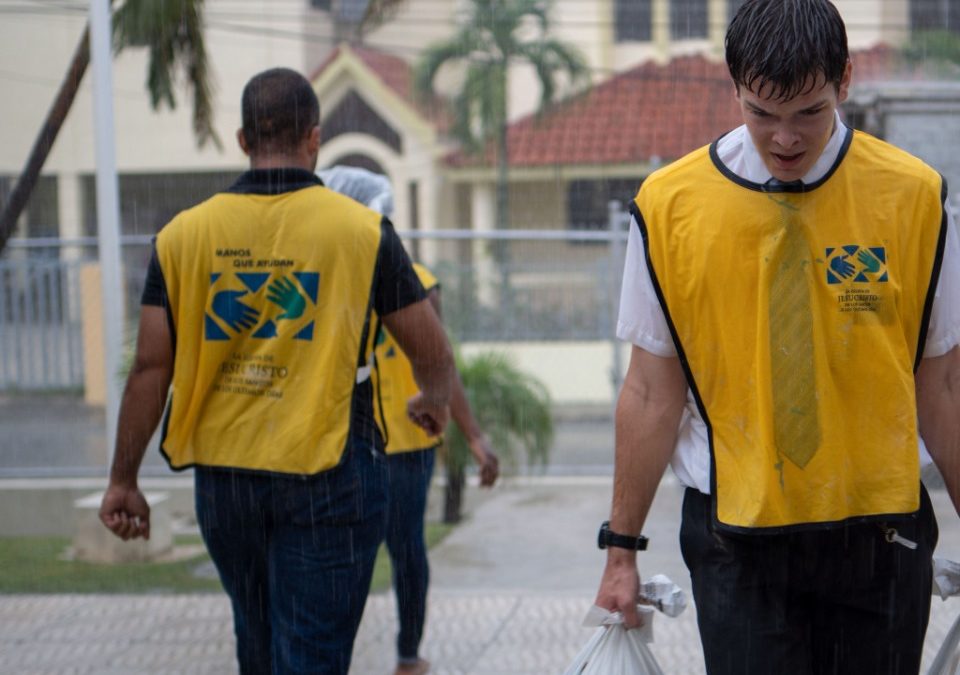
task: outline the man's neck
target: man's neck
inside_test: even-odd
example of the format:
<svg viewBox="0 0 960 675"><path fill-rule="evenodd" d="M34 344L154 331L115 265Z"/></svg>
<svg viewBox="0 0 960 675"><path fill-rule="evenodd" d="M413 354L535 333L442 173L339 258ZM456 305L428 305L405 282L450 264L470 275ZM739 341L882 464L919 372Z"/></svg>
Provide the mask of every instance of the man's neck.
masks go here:
<svg viewBox="0 0 960 675"><path fill-rule="evenodd" d="M305 158L294 154L273 154L254 157L250 158L250 169L279 169L298 168L312 172L314 168Z"/></svg>

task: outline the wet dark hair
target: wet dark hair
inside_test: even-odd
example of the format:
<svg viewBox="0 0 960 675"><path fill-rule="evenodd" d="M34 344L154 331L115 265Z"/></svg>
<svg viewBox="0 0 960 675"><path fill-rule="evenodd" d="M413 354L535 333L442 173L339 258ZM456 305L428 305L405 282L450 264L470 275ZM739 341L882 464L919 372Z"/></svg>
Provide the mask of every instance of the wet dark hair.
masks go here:
<svg viewBox="0 0 960 675"><path fill-rule="evenodd" d="M772 86L771 95L784 102L814 90L819 75L839 88L849 58L845 25L835 6L827 0L748 0L739 10L729 26L725 39L726 61L735 84L759 93L766 86Z"/></svg>
<svg viewBox="0 0 960 675"><path fill-rule="evenodd" d="M249 151L255 153L265 150L281 152L294 150L313 127L319 124L319 102L311 84L299 73L289 68L274 68L260 73L252 78L244 87L241 104L242 112L242 132Z"/></svg>

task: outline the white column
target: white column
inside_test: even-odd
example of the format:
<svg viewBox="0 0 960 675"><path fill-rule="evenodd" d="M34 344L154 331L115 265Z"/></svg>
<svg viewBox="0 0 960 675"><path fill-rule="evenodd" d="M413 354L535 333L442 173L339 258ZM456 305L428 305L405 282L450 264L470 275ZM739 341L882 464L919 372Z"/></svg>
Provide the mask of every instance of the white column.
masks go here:
<svg viewBox="0 0 960 675"><path fill-rule="evenodd" d="M438 229L450 229L454 228L454 223L444 223L439 221L440 201L441 197L438 187L438 177L431 173L421 177L418 182L419 204L419 226L422 231L429 232ZM420 249L422 258L431 267L436 265L440 251L440 244L436 239L426 238L421 240Z"/></svg>
<svg viewBox="0 0 960 675"><path fill-rule="evenodd" d="M124 343L123 299L119 241L119 203L115 153L114 124L112 92L111 13L110 0L91 0L90 9L91 57L93 87L96 176L96 197L98 220L98 238L102 280L104 364L106 396L106 437L112 463L120 397L119 373Z"/></svg>
<svg viewBox="0 0 960 675"><path fill-rule="evenodd" d="M66 239L74 239L83 236L82 217L82 182L79 174L66 172L61 172L57 178L59 237ZM78 260L81 256L81 248L76 246L63 246L60 250L60 260Z"/></svg>
<svg viewBox="0 0 960 675"><path fill-rule="evenodd" d="M493 241L488 239L479 239L474 242L472 250L472 256L478 299L481 304L494 305L497 301L495 289L496 273L493 257ZM491 183L476 183L472 185L471 206L471 214L472 230L479 232L487 232L496 230L496 199L495 185Z"/></svg>
<svg viewBox="0 0 960 675"><path fill-rule="evenodd" d="M653 0L652 9L652 37L656 50L657 60L661 62L665 62L669 60L671 39L670 32L670 16L668 0Z"/></svg>
<svg viewBox="0 0 960 675"><path fill-rule="evenodd" d="M708 36L710 44L710 49L712 53L720 56L724 55L724 43L727 26L728 12L728 4L726 0L708 0Z"/></svg>

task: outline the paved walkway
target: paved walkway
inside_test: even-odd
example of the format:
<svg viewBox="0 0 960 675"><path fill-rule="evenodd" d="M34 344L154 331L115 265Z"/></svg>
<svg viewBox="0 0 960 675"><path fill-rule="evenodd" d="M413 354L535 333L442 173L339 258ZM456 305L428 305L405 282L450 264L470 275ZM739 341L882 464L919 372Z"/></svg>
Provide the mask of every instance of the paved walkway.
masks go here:
<svg viewBox="0 0 960 675"><path fill-rule="evenodd" d="M424 655L433 662L435 675L537 675L561 673L592 633L579 625L591 603L604 561L594 543L597 526L608 512L610 479L556 478L509 482L484 495L472 508L472 516L431 553L433 580ZM0 673L48 674L235 673L230 609L224 597L218 595L150 596L53 595L0 597ZM652 547L640 560L645 574L666 573L687 590L690 583L679 557L676 534L680 489L669 483L662 485L649 520ZM393 663L394 604L390 593L370 597L356 645L352 675L390 674ZM655 641L651 648L666 674L703 673L693 607L676 620L658 616L654 625ZM942 490L932 493L941 523L941 544L937 554L960 560L960 525ZM925 669L960 609L960 599L944 602L934 598L925 654Z"/></svg>

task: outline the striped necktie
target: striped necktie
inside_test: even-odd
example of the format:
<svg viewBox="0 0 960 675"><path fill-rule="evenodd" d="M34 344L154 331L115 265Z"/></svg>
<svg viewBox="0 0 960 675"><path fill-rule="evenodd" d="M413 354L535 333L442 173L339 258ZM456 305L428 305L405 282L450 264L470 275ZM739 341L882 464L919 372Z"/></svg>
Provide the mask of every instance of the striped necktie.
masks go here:
<svg viewBox="0 0 960 675"><path fill-rule="evenodd" d="M813 318L810 295L812 268L812 256L803 231L803 224L798 215L798 207L794 201L767 194L779 207L780 227L770 259L771 269L769 292L769 331L774 438L780 459L781 483L783 455L802 470L816 452L821 440L814 365ZM772 192L797 191L797 186L767 182Z"/></svg>

